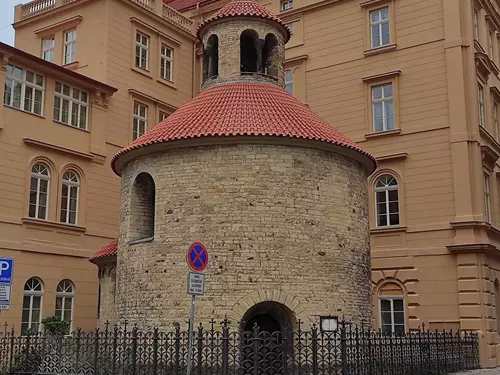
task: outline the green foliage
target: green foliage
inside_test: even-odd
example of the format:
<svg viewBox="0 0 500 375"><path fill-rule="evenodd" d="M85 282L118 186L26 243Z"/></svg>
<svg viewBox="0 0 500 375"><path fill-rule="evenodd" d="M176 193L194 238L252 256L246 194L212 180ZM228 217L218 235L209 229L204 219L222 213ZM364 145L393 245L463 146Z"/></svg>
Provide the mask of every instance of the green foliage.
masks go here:
<svg viewBox="0 0 500 375"><path fill-rule="evenodd" d="M71 323L67 321L63 321L58 317L54 315L55 316L48 317L42 320L41 322L45 328L45 330L53 334L53 335L62 336L68 334L69 334L70 324Z"/></svg>

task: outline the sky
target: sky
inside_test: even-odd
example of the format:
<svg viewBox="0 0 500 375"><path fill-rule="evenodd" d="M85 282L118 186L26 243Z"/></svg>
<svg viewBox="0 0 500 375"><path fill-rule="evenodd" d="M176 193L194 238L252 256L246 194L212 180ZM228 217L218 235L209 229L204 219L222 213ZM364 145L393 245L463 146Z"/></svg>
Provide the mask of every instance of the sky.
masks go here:
<svg viewBox="0 0 500 375"><path fill-rule="evenodd" d="M29 0L0 0L0 42L6 43L12 45L14 44L14 31L11 25L13 21L14 13L14 6L20 3L27 2Z"/></svg>

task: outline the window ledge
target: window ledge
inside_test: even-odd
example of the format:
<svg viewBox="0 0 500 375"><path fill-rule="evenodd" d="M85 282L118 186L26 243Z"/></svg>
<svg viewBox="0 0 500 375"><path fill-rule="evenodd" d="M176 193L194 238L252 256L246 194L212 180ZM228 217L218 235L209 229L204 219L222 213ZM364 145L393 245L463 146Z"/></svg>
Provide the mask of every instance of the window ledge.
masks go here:
<svg viewBox="0 0 500 375"><path fill-rule="evenodd" d="M42 115L37 114L32 112L27 111L20 108L15 107L7 104L3 104L5 108L6 107L26 114L32 115L38 117L42 119L44 119L46 118Z"/></svg>
<svg viewBox="0 0 500 375"><path fill-rule="evenodd" d="M176 90L177 90L177 87L173 81L168 80L161 78L156 80L158 81L158 82L163 84Z"/></svg>
<svg viewBox="0 0 500 375"><path fill-rule="evenodd" d="M145 70L141 68L135 67L137 66L132 66L131 69L132 70L149 78L153 79L153 78L150 71L149 70Z"/></svg>
<svg viewBox="0 0 500 375"><path fill-rule="evenodd" d="M85 232L87 228L71 224L56 222L28 217L23 217L22 220L23 224L31 224L45 226L54 228L59 229L64 229L79 232Z"/></svg>
<svg viewBox="0 0 500 375"><path fill-rule="evenodd" d="M361 6L359 7L370 7L372 6L384 4L389 2L391 0L362 0L359 5Z"/></svg>
<svg viewBox="0 0 500 375"><path fill-rule="evenodd" d="M377 55L375 54L383 53L395 50L397 47L397 45L393 43L383 46L369 49L364 51L364 55L366 56Z"/></svg>
<svg viewBox="0 0 500 375"><path fill-rule="evenodd" d="M79 61L74 61L74 62L66 64L64 64L61 66L67 69L72 70L77 69L79 65Z"/></svg>
<svg viewBox="0 0 500 375"><path fill-rule="evenodd" d="M128 242L129 245L144 243L148 242L152 242L154 239L154 237L146 237L148 238L143 238L131 241Z"/></svg>
<svg viewBox="0 0 500 375"><path fill-rule="evenodd" d="M382 227L372 228L369 230L371 235L372 234L393 233L402 232L406 232L407 230L407 226L389 226L385 227Z"/></svg>
<svg viewBox="0 0 500 375"><path fill-rule="evenodd" d="M397 128L398 129L394 129L385 131L376 132L365 134L365 138L374 138L387 136L398 135L401 133L401 129Z"/></svg>
<svg viewBox="0 0 500 375"><path fill-rule="evenodd" d="M84 129L77 127L74 126L57 120L53 119L54 122L61 125L81 131L88 133L90 133L90 131L86 129Z"/></svg>

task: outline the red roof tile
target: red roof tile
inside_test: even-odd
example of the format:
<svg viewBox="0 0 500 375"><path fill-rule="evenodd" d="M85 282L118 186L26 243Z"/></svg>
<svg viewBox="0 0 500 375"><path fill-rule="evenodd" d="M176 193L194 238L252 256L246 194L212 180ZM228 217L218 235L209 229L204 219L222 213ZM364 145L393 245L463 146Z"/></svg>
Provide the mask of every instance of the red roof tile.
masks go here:
<svg viewBox="0 0 500 375"><path fill-rule="evenodd" d="M254 0L232 0L219 10L200 24L197 29L197 35L200 40L200 32L206 25L215 20L227 17L240 16L253 16L263 18L274 21L283 27L286 31L285 43L290 39L290 31L284 22L273 13Z"/></svg>
<svg viewBox="0 0 500 375"><path fill-rule="evenodd" d="M155 144L176 140L215 136L234 136L251 135L276 136L315 140L343 146L357 151L371 160L375 168L375 159L368 153L325 121L320 118L308 108L282 88L272 84L252 82L233 82L218 84L204 91L182 106L165 120L118 152L111 160L111 166L116 173L121 174L116 168L116 161L123 155L132 150Z"/></svg>
<svg viewBox="0 0 500 375"><path fill-rule="evenodd" d="M118 242L116 238L109 243L103 247L98 251L92 255L89 259L90 262L95 262L95 260L100 259L107 257L114 256L117 254Z"/></svg>

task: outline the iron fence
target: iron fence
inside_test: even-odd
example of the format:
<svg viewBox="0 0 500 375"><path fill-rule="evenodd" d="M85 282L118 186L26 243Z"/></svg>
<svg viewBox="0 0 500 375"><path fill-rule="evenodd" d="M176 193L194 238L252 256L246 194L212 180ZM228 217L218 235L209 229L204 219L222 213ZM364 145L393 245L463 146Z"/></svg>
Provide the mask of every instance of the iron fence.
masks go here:
<svg viewBox="0 0 500 375"><path fill-rule="evenodd" d="M194 333L192 375L392 375L443 374L478 368L479 362L478 336L475 332L427 331L422 330L398 335L389 335L341 322L335 332L323 332L314 326L309 330L303 330L299 324L298 328L285 334L260 331L256 325L251 331L231 330L229 322L224 320L219 327L212 320L210 328L206 330L200 325ZM117 375L186 375L188 347L188 332L177 327L173 332L161 332L157 329L147 332L140 332L137 328L113 327L106 325L105 329L88 332L76 331L68 336L55 336L48 333L40 333L23 336L16 336L13 329L0 334L0 374L48 374Z"/></svg>

